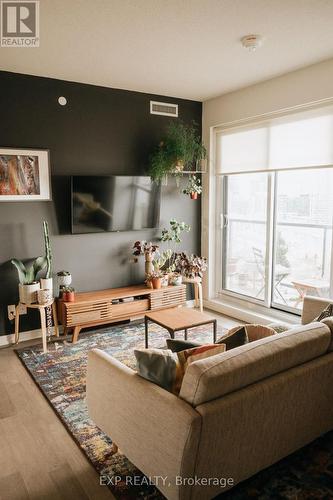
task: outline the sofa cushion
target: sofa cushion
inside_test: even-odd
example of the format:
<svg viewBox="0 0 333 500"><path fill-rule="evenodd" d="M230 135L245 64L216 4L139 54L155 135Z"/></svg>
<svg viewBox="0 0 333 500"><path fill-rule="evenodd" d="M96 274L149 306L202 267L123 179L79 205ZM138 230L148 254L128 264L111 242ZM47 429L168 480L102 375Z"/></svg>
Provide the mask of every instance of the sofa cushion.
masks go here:
<svg viewBox="0 0 333 500"><path fill-rule="evenodd" d="M210 401L240 389L270 376L306 362L326 353L330 345L331 337L329 328L321 323L313 323L261 339L204 360L193 362L186 370L179 396L194 406Z"/></svg>

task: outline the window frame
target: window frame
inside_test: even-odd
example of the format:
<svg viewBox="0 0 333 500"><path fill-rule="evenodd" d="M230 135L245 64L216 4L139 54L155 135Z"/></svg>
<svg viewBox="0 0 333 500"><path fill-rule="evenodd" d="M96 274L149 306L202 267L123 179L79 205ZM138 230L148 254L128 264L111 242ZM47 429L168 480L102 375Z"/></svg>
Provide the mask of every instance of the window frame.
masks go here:
<svg viewBox="0 0 333 500"><path fill-rule="evenodd" d="M267 170L259 170L236 173L222 173L217 170L217 153L218 135L232 129L249 128L252 124L254 128L264 122L303 111L325 107L333 105L333 99L326 99L320 102L307 104L251 118L241 120L210 128L210 151L211 155L208 209L209 213L215 212L215 227L209 226L209 242L208 249L215 265L214 272L210 269L208 277L208 299L215 297L222 299L230 299L236 303L250 303L250 310L263 310L288 313L294 316L300 316L303 312L284 304L276 304L273 299L272 288L272 280L274 269L276 243L277 181L277 172L282 171L333 168L333 164L329 165L294 167L280 169L274 168ZM226 242L224 236L225 204L227 176L266 172L268 177L267 215L266 232L266 252L265 297L264 301L222 288L225 271L225 259L221 257ZM333 240L332 238L331 253L330 286L330 293L333 294Z"/></svg>

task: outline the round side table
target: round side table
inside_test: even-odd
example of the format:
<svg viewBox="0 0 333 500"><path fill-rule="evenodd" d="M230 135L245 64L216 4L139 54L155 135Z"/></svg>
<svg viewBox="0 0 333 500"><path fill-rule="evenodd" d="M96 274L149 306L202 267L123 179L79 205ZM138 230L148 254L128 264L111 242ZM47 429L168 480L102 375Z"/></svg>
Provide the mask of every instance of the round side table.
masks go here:
<svg viewBox="0 0 333 500"><path fill-rule="evenodd" d="M56 304L54 300L45 304L23 304L19 303L16 307L15 322L15 344L19 343L19 334L20 336L19 327L20 307L21 305L27 308L34 309L38 309L40 314L41 327L42 333L43 348L43 352L46 353L47 351L47 336L46 313L46 308L51 307L53 317L54 325L54 331L56 336L59 337L59 333L57 317Z"/></svg>

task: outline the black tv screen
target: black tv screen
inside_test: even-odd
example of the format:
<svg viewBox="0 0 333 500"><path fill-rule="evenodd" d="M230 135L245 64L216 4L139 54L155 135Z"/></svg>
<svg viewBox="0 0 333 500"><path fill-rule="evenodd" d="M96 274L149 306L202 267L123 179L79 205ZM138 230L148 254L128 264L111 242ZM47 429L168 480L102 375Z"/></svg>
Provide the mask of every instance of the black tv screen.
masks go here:
<svg viewBox="0 0 333 500"><path fill-rule="evenodd" d="M87 233L113 231L127 231L151 228L157 228L159 224L160 206L160 186L151 182L150 177L140 176L72 176L72 233Z"/></svg>

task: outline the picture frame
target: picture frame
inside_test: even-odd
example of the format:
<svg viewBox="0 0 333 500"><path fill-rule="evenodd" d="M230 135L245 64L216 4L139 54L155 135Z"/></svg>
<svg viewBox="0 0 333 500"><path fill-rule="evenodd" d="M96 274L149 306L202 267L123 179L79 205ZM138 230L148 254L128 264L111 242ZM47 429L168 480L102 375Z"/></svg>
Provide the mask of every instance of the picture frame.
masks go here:
<svg viewBox="0 0 333 500"><path fill-rule="evenodd" d="M0 202L35 201L48 201L52 200L51 191L50 164L50 157L49 150L43 149L32 149L28 148L22 149L14 148L0 147Z"/></svg>

